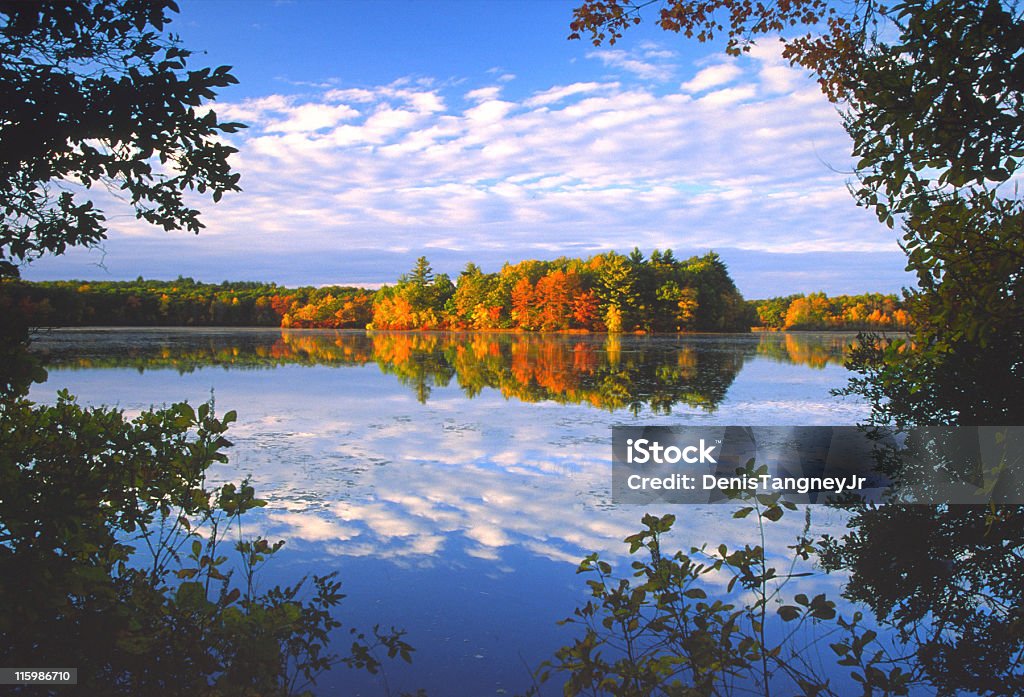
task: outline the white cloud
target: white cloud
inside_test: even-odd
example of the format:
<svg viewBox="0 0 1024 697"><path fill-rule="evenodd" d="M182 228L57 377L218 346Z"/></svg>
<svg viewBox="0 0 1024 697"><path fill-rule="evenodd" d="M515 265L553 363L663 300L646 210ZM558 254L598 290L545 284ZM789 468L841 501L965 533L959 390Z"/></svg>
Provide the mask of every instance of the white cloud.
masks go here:
<svg viewBox="0 0 1024 697"><path fill-rule="evenodd" d="M707 105L718 106L733 104L756 97L757 91L753 85L744 85L735 87L712 91L700 98L700 102Z"/></svg>
<svg viewBox="0 0 1024 697"><path fill-rule="evenodd" d="M283 109L286 117L267 123L263 130L267 132L299 133L310 132L328 128L335 126L342 121L347 120L359 115L358 111L344 104L332 106L324 104L304 104L296 107Z"/></svg>
<svg viewBox="0 0 1024 697"><path fill-rule="evenodd" d="M330 101L354 102L359 103L370 103L376 100L376 95L374 91L365 89L354 88L348 89L336 89L330 90L324 94L325 100Z"/></svg>
<svg viewBox="0 0 1024 697"><path fill-rule="evenodd" d="M287 97L282 95L270 95L266 97L251 99L236 103L227 102L208 105L208 108L213 108L221 118L228 120L235 120L249 123L262 120L267 113L276 111L281 112L288 108L291 100ZM205 107L196 111L205 111L207 107Z"/></svg>
<svg viewBox="0 0 1024 697"><path fill-rule="evenodd" d="M688 92L700 92L733 81L741 75L744 71L734 62L710 66L701 70L690 80L681 84L681 89Z"/></svg>
<svg viewBox="0 0 1024 697"><path fill-rule="evenodd" d="M455 81L405 80L383 85L313 91L303 96L274 95L216 106L219 115L248 122L251 127L231 137L244 193L226 196L218 206L201 206L207 228L202 237L226 256L244 260L267 250L308 250L311 258L340 249L421 250L425 248L508 251L510 255L592 254L609 249L725 246L772 253L804 248L867 252L896 250L891 232L857 210L846 193L849 142L837 114L813 83L785 64L775 51L757 47L751 56L699 68L678 89L662 82L654 86L625 77L581 80L518 93L489 83L470 90ZM650 67L636 69L647 76L661 75L674 55L642 56L660 51L653 44L632 52L603 52L601 60L621 67L638 56ZM151 239L167 237L132 219L112 220L111 240L130 234ZM381 268L378 281L391 281L401 269Z"/></svg>
<svg viewBox="0 0 1024 697"><path fill-rule="evenodd" d="M491 86L472 90L464 95L464 98L469 101L480 102L496 99L500 94L502 88L495 86Z"/></svg>
<svg viewBox="0 0 1024 697"><path fill-rule="evenodd" d="M406 97L414 110L420 113L429 113L444 112L445 106L443 99L434 91L428 92L413 92L402 95Z"/></svg>
<svg viewBox="0 0 1024 697"><path fill-rule="evenodd" d="M490 124L502 120L514 109L516 105L510 102L492 99L481 102L475 106L466 110L463 115L468 120L481 124Z"/></svg>
<svg viewBox="0 0 1024 697"><path fill-rule="evenodd" d="M810 81L809 75L801 69L790 65L789 61L782 58L778 43L762 42L751 47L750 56L759 63L758 77L763 91L769 93L786 93L807 85Z"/></svg>
<svg viewBox="0 0 1024 697"><path fill-rule="evenodd" d="M524 105L528 107L546 106L576 95L590 93L597 91L616 90L621 84L617 82L606 83L592 82L587 82L553 87L537 93L525 101Z"/></svg>
<svg viewBox="0 0 1024 697"><path fill-rule="evenodd" d="M586 53L588 58L595 58L599 60L608 68L625 71L645 80L660 81L668 80L671 76L675 66L661 60L665 55L659 55L655 52L638 53L619 49L602 49Z"/></svg>

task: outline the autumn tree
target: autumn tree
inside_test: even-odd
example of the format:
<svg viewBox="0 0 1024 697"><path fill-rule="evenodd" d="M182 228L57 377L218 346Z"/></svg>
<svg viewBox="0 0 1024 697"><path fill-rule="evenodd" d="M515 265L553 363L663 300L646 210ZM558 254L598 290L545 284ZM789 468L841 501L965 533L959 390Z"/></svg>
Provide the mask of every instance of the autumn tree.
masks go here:
<svg viewBox="0 0 1024 697"><path fill-rule="evenodd" d="M574 301L582 294L582 284L578 275L574 273L556 269L539 280L536 289L536 297L540 313L540 328L544 331L548 331L569 329L574 323Z"/></svg>
<svg viewBox="0 0 1024 697"><path fill-rule="evenodd" d="M596 291L606 310L602 319L610 332L629 331L635 326L635 317L639 307L639 295L637 284L636 266L628 258L613 251L601 256L598 271L598 283Z"/></svg>
<svg viewBox="0 0 1024 697"><path fill-rule="evenodd" d="M794 299L787 309L783 326L788 329L809 329L821 327L826 324L828 318L832 313L832 307L825 293L813 293L809 295Z"/></svg>
<svg viewBox="0 0 1024 697"><path fill-rule="evenodd" d="M764 327L775 329L782 329L785 325L786 314L791 303L798 298L803 297L802 293L788 296L771 298L763 301L753 301L760 325Z"/></svg>
<svg viewBox="0 0 1024 697"><path fill-rule="evenodd" d="M690 259L685 264L685 272L692 278L687 285L696 291L695 298L696 307L694 311L693 328L703 331L747 331L753 323L742 297L729 274L727 267L716 252L709 252L703 256Z"/></svg>
<svg viewBox="0 0 1024 697"><path fill-rule="evenodd" d="M600 310L600 300L593 289L589 289L582 292L572 300L572 316L575 326L592 331L604 331L606 327L601 319Z"/></svg>
<svg viewBox="0 0 1024 697"><path fill-rule="evenodd" d="M456 288L451 304L451 313L457 326L480 329L488 328L488 296L494 283L494 276L483 273L479 266L473 263L468 263L457 279Z"/></svg>
<svg viewBox="0 0 1024 697"><path fill-rule="evenodd" d="M445 322L445 309L455 292L455 286L446 274L435 275L426 257L421 256L417 260L414 267L409 273L402 276L394 287L383 287L374 297L372 327L380 329L439 329Z"/></svg>
<svg viewBox="0 0 1024 697"><path fill-rule="evenodd" d="M281 317L281 327L308 328L364 328L371 320L372 293L360 289L336 287L319 288L311 293L306 304L297 303Z"/></svg>
<svg viewBox="0 0 1024 697"><path fill-rule="evenodd" d="M535 289L529 278L524 276L518 280L512 290L511 299L511 315L517 326L522 329L535 330L539 328L539 314L537 308Z"/></svg>
<svg viewBox="0 0 1024 697"><path fill-rule="evenodd" d="M806 295L802 294L754 301L752 306L762 326L771 329L852 330L889 330L908 331L913 327L913 323L905 302L900 301L894 294L868 293L864 294L831 296L819 292Z"/></svg>

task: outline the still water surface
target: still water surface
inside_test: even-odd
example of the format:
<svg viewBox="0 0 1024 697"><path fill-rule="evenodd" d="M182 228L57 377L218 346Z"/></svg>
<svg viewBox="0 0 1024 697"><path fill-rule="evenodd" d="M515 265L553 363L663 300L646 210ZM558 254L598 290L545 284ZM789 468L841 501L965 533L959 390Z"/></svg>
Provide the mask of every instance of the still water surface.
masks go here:
<svg viewBox="0 0 1024 697"><path fill-rule="evenodd" d="M339 612L345 625L368 628L375 624L404 627L415 650L413 665L387 664L384 678L339 669L321 679L318 694L393 694L425 688L430 695L493 695L520 692L530 685L529 671L573 635L555 624L586 599L585 585L574 571L582 556L594 551L626 568L623 538L639 529L644 509L611 503L611 429L612 425L853 425L868 414L865 403L829 395L848 379L841 355L853 336L832 334L641 336L403 333L315 331L182 329L84 329L48 332L34 346L48 357L49 381L33 388L33 399L50 402L65 387L84 404L117 406L130 413L183 400L196 404L214 398L218 412L237 410L230 463L211 469L212 479L236 481L250 474L259 495L270 502L250 524L252 533L289 541L283 553L262 573L265 584L293 582L304 574L339 570L347 596ZM649 512L677 514L677 545L742 541L751 537L751 521L733 520L730 506L674 506ZM817 575L793 592L837 594L842 579ZM841 531L841 514L816 506L813 533ZM778 555L792 542L802 516L788 516L776 530Z"/></svg>

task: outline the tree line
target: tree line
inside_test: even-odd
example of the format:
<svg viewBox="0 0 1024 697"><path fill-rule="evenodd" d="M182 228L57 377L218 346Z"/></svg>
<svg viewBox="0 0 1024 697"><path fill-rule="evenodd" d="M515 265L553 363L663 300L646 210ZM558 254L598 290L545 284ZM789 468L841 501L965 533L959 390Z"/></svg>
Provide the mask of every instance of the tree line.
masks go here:
<svg viewBox="0 0 1024 697"><path fill-rule="evenodd" d="M910 330L914 324L907 306L895 294L866 293L855 295L842 295L830 297L821 292L806 295L800 294L753 301L759 327L774 330Z"/></svg>
<svg viewBox="0 0 1024 697"><path fill-rule="evenodd" d="M751 329L814 330L909 329L911 317L895 295L869 294L829 297L820 292L745 302L716 252L679 261L670 250L654 250L648 258L636 248L628 255L610 252L583 259L527 260L505 265L496 273L486 273L470 262L455 281L443 273L435 274L425 256L395 283L376 290L346 286L288 288L272 283L248 282L202 283L183 276L173 281L148 280L87 282L83 281L29 282L11 278L0 283L0 310L21 315L32 326L278 326L286 328L366 328L390 330L491 330L629 332L743 331Z"/></svg>

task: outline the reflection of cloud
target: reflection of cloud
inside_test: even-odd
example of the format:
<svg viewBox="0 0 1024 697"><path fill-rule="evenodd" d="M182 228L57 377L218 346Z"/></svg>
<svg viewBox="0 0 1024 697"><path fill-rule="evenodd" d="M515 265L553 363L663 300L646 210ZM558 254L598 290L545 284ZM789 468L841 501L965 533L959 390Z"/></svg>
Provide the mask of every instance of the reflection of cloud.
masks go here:
<svg viewBox="0 0 1024 697"><path fill-rule="evenodd" d="M500 558L498 551L492 548L484 547L477 548L469 547L464 551L467 555L475 558L492 561L498 561Z"/></svg>
<svg viewBox="0 0 1024 697"><path fill-rule="evenodd" d="M510 539L504 531L499 527L493 524L471 524L465 532L466 537L477 542L486 547L501 547L510 544Z"/></svg>
<svg viewBox="0 0 1024 697"><path fill-rule="evenodd" d="M336 520L328 520L318 515L304 512L281 512L275 511L268 514L269 520L290 530L290 538L308 541L347 540L352 538L359 534L358 528L342 525Z"/></svg>
<svg viewBox="0 0 1024 697"><path fill-rule="evenodd" d="M583 405L535 404L506 399L496 388L467 400L456 383L436 388L427 404L417 403L414 392L371 364L350 367L290 365L257 372L200 367L193 372L120 370L112 383L106 371L51 371L51 379L78 394L84 403L115 402L129 409L163 402L168 393L202 403L214 388L218 404L238 408L240 420L231 427L232 463L211 470L211 477L234 480L251 473L259 496L268 499L266 534L343 556L374 557L408 565L456 564L470 556L507 563L520 550L562 563L575 563L592 550L619 559L624 553L623 538L639 529L643 509L610 505L610 428L613 424L649 422L652 412L604 411ZM829 424L853 423L863 416L863 405L834 400L828 390L843 385L847 372L835 364L816 371L784 361L803 344L787 345L787 334L724 340L716 352L735 351L742 342L764 349L746 361L714 416L695 409L680 409L657 420L669 424L764 423ZM694 543L754 539L750 521L733 520L730 507L671 506L664 509L680 517L673 538L682 549ZM773 528L788 545L801 520L794 514ZM625 357L655 338L622 337L620 349ZM336 335L290 333L293 338ZM43 399L41 386L31 396Z"/></svg>
<svg viewBox="0 0 1024 697"><path fill-rule="evenodd" d="M656 417L649 410L607 412L581 405L533 404L507 398L493 388L467 400L456 383L436 388L429 403L419 404L410 389L381 371L366 351L341 351L355 363L344 365L310 337L321 337L334 348L334 332L272 332L271 337L310 359L258 372L196 362L194 371L133 369L51 370L49 383L33 387L32 400L53 400L54 385L66 387L84 404L115 403L131 411L166 402L168 395L202 404L214 391L219 409L237 408L240 420L229 430L231 463L210 469L211 480L235 480L251 472L258 496L269 500L268 508L252 512L246 531L289 540L285 558L309 561L317 572L339 568L346 583L346 622L365 627L381 621L407 627L415 646L455 652L447 637L472 637L471 651L493 634L496 655L522 647L529 662L543 658L529 653L564 644L565 633L552 638L544 629L586 600L584 580L571 571L592 550L614 563L616 576L631 574L623 538L639 530L642 513L675 513L678 522L662 548L689 550L690 545L759 543L755 521L732 519L732 506L613 507L610 503L610 429L613 424L852 423L863 415L862 405L837 406L828 389L842 385L848 374L835 364L820 372L786 362L791 351L783 336L728 338L692 337L692 342L716 352L736 351L739 344L766 348L746 361L715 416L691 408ZM772 565L785 574L787 547L801 528L802 515L791 513L767 530ZM837 596L842 576L799 578L784 591ZM812 536L842 529L842 513L819 507ZM637 347L660 338L626 336L614 341L618 361L637 354ZM223 330L176 332L209 349L209 338ZM165 330L127 333L137 350ZM724 571L702 577L711 588L724 591L728 579ZM63 336L96 336L90 332L66 332L47 337L56 342ZM493 667L479 668L493 692ZM691 338L661 337L671 345ZM487 591L495 594L475 604L473 600Z"/></svg>
<svg viewBox="0 0 1024 697"><path fill-rule="evenodd" d="M376 392L382 396L374 413L359 413L345 428L361 434L357 443L343 448L357 462L375 460L375 466L350 466L344 478L321 466L306 473L286 463L270 463L255 472L258 487L273 491L274 505L307 506L306 514L340 525L343 543L329 545L333 554L380 557L406 565L458 563L459 555L496 561L505 561L509 550L520 549L556 562L576 564L589 551L599 551L605 557L623 559L623 538L639 529L640 508L609 506L610 470L607 428L623 417L574 406L553 406L564 419L550 419L544 406L508 402L491 392L470 400L449 398L457 388L437 388L438 407L415 404L410 393L401 401L384 382ZM680 518L672 537L681 549L703 541L735 543L754 540L756 529L749 520L732 520L730 506L674 506L665 508ZM301 524L302 517L271 516L274 536L321 543L330 527L319 522L311 527ZM772 408L799 421L821 410L821 403L774 401ZM801 516L791 515L770 529L778 536L774 549L781 554L799 529ZM335 433L325 426L318 441L297 443L312 453L333 447ZM343 399L343 378L321 386ZM304 418L291 407L278 408L294 421ZM244 452L249 438L244 431L235 437ZM741 397L735 411L742 415L750 403ZM403 418L411 410L418 411L415 419ZM731 419L728 404L720 418ZM826 421L833 419L822 409Z"/></svg>

